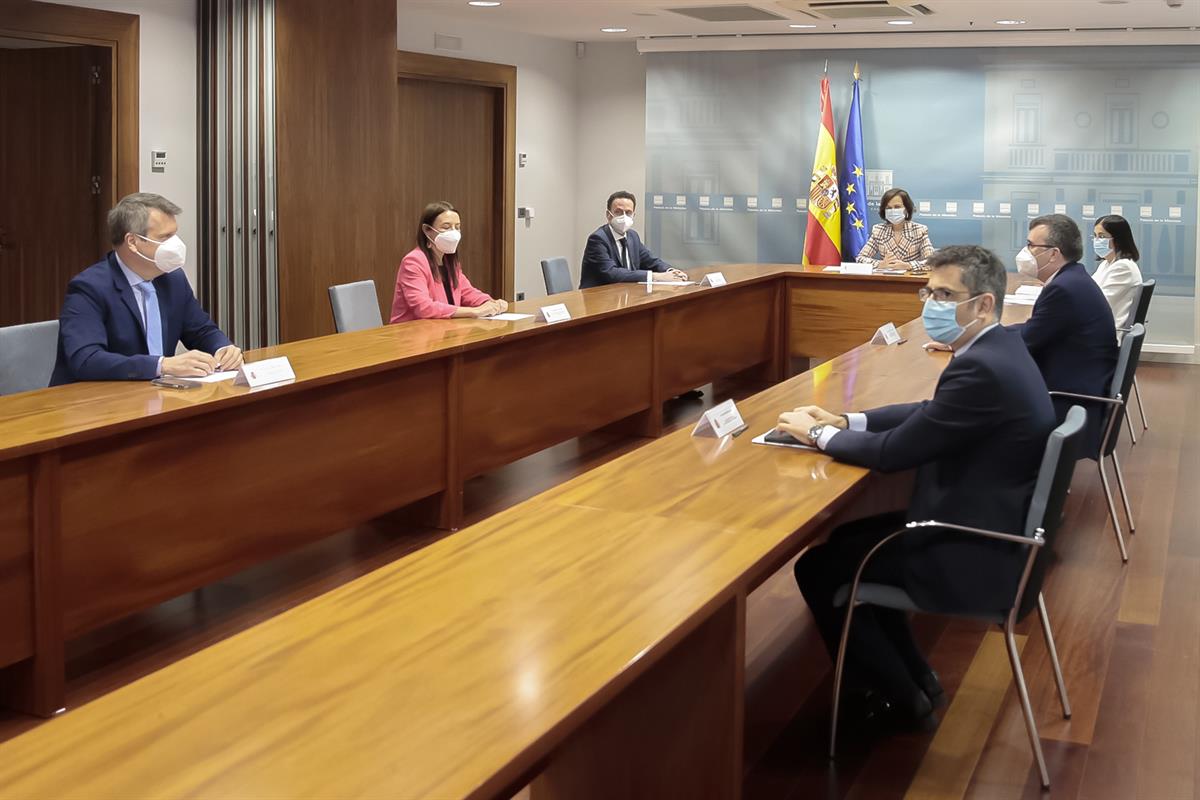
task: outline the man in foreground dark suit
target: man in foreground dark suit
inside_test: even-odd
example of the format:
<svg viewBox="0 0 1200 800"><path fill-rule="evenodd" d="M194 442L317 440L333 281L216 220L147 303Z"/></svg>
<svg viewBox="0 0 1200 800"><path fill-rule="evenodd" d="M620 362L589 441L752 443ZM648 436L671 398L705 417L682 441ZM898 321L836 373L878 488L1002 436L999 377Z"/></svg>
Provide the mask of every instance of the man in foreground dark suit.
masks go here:
<svg viewBox="0 0 1200 800"><path fill-rule="evenodd" d="M927 261L932 273L921 294L925 302L923 321L930 336L954 351L931 400L839 416L813 405L781 415L778 427L805 443L814 444L838 460L886 472L917 469L914 489L907 510L848 523L834 530L827 542L808 549L796 563L795 576L831 654L835 654L846 609L833 604L838 588L851 582L866 552L907 521L933 520L1020 534L1047 438L1056 421L1043 377L1018 334L998 324L1006 287L1006 269L991 252L976 246L949 246L938 251ZM889 543L873 559L863 579L902 587L923 608L932 611L1000 610L1011 604L1023 566L1023 554L1012 544L933 532L907 535ZM915 643L905 613L866 606L857 612L848 646L846 680L863 714L890 712L926 729L936 724L932 709L945 697L940 685Z"/></svg>

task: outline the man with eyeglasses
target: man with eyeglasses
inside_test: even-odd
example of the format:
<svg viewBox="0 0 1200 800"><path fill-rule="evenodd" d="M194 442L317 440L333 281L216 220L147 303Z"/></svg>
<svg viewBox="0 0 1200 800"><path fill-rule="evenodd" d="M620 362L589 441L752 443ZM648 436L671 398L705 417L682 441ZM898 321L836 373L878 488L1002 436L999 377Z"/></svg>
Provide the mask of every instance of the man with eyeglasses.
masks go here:
<svg viewBox="0 0 1200 800"><path fill-rule="evenodd" d="M1019 535L1046 441L1056 422L1044 380L1019 335L999 324L1007 281L1006 269L994 254L978 246L946 246L928 258L929 280L919 294L925 302L922 319L929 337L954 351L929 401L889 406L861 413L835 414L813 405L780 415L777 428L841 461L885 472L917 469L914 487L907 510L847 523L834 530L827 541L806 551L796 563L794 574L832 657L836 652L846 609L836 599L840 588L851 582L866 553L906 522L931 519ZM967 613L1004 608L1011 604L1023 567L1023 552L1008 543L935 533L906 535L883 545L864 572L863 580L903 587L924 611ZM863 606L856 611L846 661L847 719L869 726L901 724L928 730L938 724L932 710L945 700L943 688L914 641L905 612Z"/></svg>
<svg viewBox="0 0 1200 800"><path fill-rule="evenodd" d="M689 279L687 274L672 267L651 253L633 228L636 200L633 194L625 191L617 191L609 197L606 208L606 223L589 236L583 256L580 289L622 282L645 282L648 276L655 281L680 281Z"/></svg>
<svg viewBox="0 0 1200 800"><path fill-rule="evenodd" d="M1103 292L1091 278L1080 260L1083 254L1082 234L1076 223L1067 215L1051 214L1030 221L1027 243L1016 258L1018 270L1025 279L1041 282L1044 286L1026 323L1011 326L1020 333L1044 378L1049 390L1101 396L1108 394L1118 355L1118 349L1112 312ZM1098 405L1088 409L1087 437L1080 451L1081 455L1093 456L1100 446L1106 409ZM1072 403L1068 399L1056 398L1054 404L1060 423Z"/></svg>

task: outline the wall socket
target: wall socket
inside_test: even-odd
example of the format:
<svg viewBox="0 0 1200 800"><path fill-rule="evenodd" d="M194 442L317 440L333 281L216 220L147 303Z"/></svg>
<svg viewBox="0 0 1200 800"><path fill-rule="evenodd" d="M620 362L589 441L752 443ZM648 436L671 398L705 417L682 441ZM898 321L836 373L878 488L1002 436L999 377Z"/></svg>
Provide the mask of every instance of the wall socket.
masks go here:
<svg viewBox="0 0 1200 800"><path fill-rule="evenodd" d="M523 301L525 298L525 292L521 291L523 292L517 292L516 295L516 300L519 301Z"/></svg>

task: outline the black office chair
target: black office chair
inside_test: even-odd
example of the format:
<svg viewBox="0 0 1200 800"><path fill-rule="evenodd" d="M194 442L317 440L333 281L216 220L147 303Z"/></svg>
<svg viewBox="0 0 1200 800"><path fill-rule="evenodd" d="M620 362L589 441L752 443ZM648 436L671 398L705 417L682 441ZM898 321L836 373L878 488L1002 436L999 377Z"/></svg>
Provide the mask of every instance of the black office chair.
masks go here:
<svg viewBox="0 0 1200 800"><path fill-rule="evenodd" d="M1137 301L1128 326L1118 329L1123 333L1127 333L1134 324L1140 324L1146 327L1149 308L1156 284L1155 279L1151 279L1141 284ZM1148 423L1144 403L1140 392L1140 388L1135 373L1132 390L1133 396L1136 400L1141 420L1143 432L1148 431ZM1133 445L1137 444L1137 439L1131 415L1126 414L1126 420Z"/></svg>
<svg viewBox="0 0 1200 800"><path fill-rule="evenodd" d="M1099 453L1091 457L1096 459L1123 563L1128 561L1126 547L1117 514L1108 478L1104 468L1104 458L1109 458L1113 465L1131 534L1135 532L1135 525L1121 469L1115 450L1122 423L1127 411L1127 400L1134 380L1146 329L1140 324L1134 324L1123 338L1109 394L1103 397L1058 391L1048 393L1053 397L1063 397L1091 404L1104 404L1108 411Z"/></svg>
<svg viewBox="0 0 1200 800"><path fill-rule="evenodd" d="M1057 530L1076 461L1080 436L1088 417L1081 406L1072 406L1063 422L1049 435L1022 536L929 520L910 523L886 537L865 556L851 584L841 587L834 602L846 606L847 610L836 658L829 754L831 759L835 757L840 694L848 637L855 607L866 604L904 611L922 611L908 593L899 587L861 581L864 569L876 552L891 540L910 532L935 530L952 535L971 536L1011 542L1028 547L1028 555L1010 608L988 613L952 614L1002 626L1013 676L1021 703L1029 738L1039 769L1043 787L1049 787L1049 778L1014 636L1015 625L1036 607L1052 664L1065 719L1071 717L1071 709L1041 588L1052 543Z"/></svg>
<svg viewBox="0 0 1200 800"><path fill-rule="evenodd" d="M551 295L574 290L569 266L566 258L556 257L540 261L547 295Z"/></svg>

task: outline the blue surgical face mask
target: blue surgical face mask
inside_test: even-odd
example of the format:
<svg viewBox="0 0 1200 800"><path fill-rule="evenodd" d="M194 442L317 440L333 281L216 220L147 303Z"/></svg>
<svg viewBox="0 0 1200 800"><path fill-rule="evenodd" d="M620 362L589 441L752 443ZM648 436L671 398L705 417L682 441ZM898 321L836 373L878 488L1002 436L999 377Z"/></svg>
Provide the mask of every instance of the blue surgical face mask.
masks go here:
<svg viewBox="0 0 1200 800"><path fill-rule="evenodd" d="M1093 240L1093 248L1097 256L1101 258L1105 258L1112 252L1112 239L1104 237L1095 237Z"/></svg>
<svg viewBox="0 0 1200 800"><path fill-rule="evenodd" d="M959 339L968 327L980 320L974 320L966 326L960 325L957 320L956 313L959 304L952 301L940 301L930 297L925 302L922 315L922 320L927 333L935 341L945 344L950 344ZM962 303L972 302L981 295L962 301Z"/></svg>

